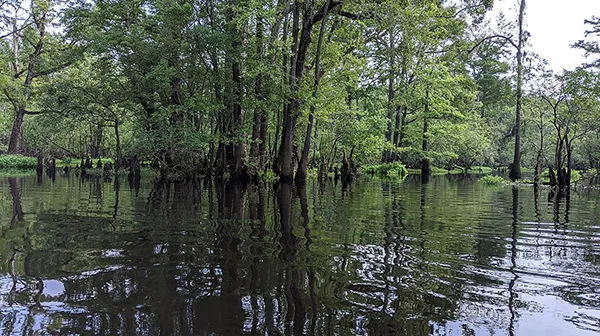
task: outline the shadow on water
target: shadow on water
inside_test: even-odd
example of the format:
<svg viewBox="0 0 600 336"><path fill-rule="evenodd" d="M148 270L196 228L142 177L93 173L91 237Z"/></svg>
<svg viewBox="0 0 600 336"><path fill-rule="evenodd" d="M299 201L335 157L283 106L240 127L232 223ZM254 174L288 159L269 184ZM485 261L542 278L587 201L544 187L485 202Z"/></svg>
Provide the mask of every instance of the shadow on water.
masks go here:
<svg viewBox="0 0 600 336"><path fill-rule="evenodd" d="M488 334L528 335L542 320L550 329L570 333L599 330L593 309L599 302L588 295L600 275L597 194L556 195L545 189L486 188L471 177L408 177L403 183L360 179L349 185L316 180L299 187L286 183L249 185L213 182L140 184L124 189L119 180L109 181L60 177L38 184L36 178L7 178L0 181L7 191L0 199L0 206L8 216L0 215L0 333L214 335L265 334L306 335L361 334L377 335ZM542 297L560 302L564 318L558 320Z"/></svg>

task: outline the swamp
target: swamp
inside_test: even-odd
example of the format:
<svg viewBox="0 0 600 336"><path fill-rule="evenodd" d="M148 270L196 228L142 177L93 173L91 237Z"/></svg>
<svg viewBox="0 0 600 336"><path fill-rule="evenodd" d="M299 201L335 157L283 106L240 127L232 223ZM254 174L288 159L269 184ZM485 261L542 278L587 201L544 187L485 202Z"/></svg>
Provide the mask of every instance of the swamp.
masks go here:
<svg viewBox="0 0 600 336"><path fill-rule="evenodd" d="M572 3L537 0L0 0L0 335L437 335L467 336L600 335L600 1L582 0Z"/></svg>

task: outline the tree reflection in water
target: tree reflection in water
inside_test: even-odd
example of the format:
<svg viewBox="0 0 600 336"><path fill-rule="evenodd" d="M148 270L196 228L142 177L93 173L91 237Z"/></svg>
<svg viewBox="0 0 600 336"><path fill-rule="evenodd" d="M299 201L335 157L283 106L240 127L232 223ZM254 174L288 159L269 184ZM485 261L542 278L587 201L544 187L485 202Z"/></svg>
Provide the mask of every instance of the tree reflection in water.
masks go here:
<svg viewBox="0 0 600 336"><path fill-rule="evenodd" d="M568 240L569 236L548 237L543 229L547 219L562 228L552 234L561 235L572 226L596 216L596 210L586 202L572 203L567 194L565 212L557 201L544 208L539 201L546 190L484 188L473 181L433 176L427 185L409 177L404 183L360 180L343 189L330 181L310 182L302 187L289 184L247 186L206 180L195 184L160 183L122 190L118 182L107 183L58 177L54 185L37 185L35 180L6 179L0 182L9 192L0 204L11 215L0 217L2 264L0 270L0 333L116 334L221 335L254 334L320 335L325 334L395 334L404 335L503 333L516 335L527 326L527 317L545 309L542 303L529 302L524 298L563 291L563 287L539 289L539 294L522 288L538 264L541 277L546 267L563 273L562 283L591 283L598 268L593 248L597 237L593 230L577 229L591 241L585 248ZM561 248L585 268L560 269L561 263L535 264L547 253L565 263L565 254L553 254L555 241L566 241ZM583 293L571 286L559 296L564 304L595 305L577 298ZM528 217L535 227L536 244L530 243ZM590 328L592 318L581 315L576 322ZM562 321L575 328L575 323Z"/></svg>

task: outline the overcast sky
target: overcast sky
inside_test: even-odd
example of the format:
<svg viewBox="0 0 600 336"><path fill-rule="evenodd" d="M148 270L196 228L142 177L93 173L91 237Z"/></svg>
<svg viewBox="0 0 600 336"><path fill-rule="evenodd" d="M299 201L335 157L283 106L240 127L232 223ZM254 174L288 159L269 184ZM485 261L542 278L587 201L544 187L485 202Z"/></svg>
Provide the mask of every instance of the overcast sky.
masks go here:
<svg viewBox="0 0 600 336"><path fill-rule="evenodd" d="M579 50L570 48L570 45L579 40L584 38L585 27L583 21L593 15L600 16L600 0L526 0L527 5L525 14L526 28L531 34L532 50L548 60L552 69L556 72L560 72L563 68L572 69L584 62L583 53ZM516 19L516 12L517 0L495 0L494 9L492 13L494 17L502 10L507 21Z"/></svg>

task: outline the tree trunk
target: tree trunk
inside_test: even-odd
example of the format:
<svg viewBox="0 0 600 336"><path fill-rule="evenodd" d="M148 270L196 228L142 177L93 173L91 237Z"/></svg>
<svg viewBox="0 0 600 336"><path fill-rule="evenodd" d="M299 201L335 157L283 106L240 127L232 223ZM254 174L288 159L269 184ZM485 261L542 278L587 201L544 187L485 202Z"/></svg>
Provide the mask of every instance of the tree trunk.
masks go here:
<svg viewBox="0 0 600 336"><path fill-rule="evenodd" d="M421 171L422 181L427 181L431 171L429 159L427 156L428 148L428 128L429 106L429 93L426 89L426 97L424 111L423 129L422 138L422 154L423 156L421 164Z"/></svg>
<svg viewBox="0 0 600 336"><path fill-rule="evenodd" d="M239 62L233 62L232 71L234 86L234 99L233 110L234 132L234 136L239 137L243 127L243 116L244 112L241 104L242 96L241 70ZM243 160L246 155L246 146L243 137L239 139L236 139L233 151L233 166L232 177L235 179L244 177L246 173Z"/></svg>
<svg viewBox="0 0 600 336"><path fill-rule="evenodd" d="M539 149L536 161L535 175L534 178L534 185L538 186L540 184L542 169L543 165L542 158L542 151L540 150Z"/></svg>
<svg viewBox="0 0 600 336"><path fill-rule="evenodd" d="M260 122L261 124L259 138L259 150L258 154L259 158L259 166L262 170L265 168L266 158L267 134L268 126L268 122L267 115L265 111L262 112Z"/></svg>
<svg viewBox="0 0 600 336"><path fill-rule="evenodd" d="M232 165L231 174L231 179L243 179L247 177L246 168L244 164L244 159L246 155L246 150L245 137L242 133L244 120L244 111L242 105L243 95L242 70L239 58L243 57L243 37L246 31L240 30L237 26L235 13L229 11L228 15L227 30L232 39L231 42L232 51L228 56L231 63L232 92L231 115L232 126L228 136L233 137L233 144L229 145L231 148L228 152L230 160Z"/></svg>
<svg viewBox="0 0 600 336"><path fill-rule="evenodd" d="M395 94L394 87L394 79L395 75L394 66L394 60L392 56L390 56L388 62L389 69L388 88L388 126L386 132L386 139L390 144L393 139L393 129L394 125L393 120L395 110L393 104ZM382 158L383 163L392 161L391 160L392 153L389 149L384 151ZM394 47L394 31L390 29L389 36L390 42L389 46L390 50Z"/></svg>
<svg viewBox="0 0 600 336"><path fill-rule="evenodd" d="M567 141L567 147L566 145L567 153L567 163L565 181L566 186L564 187L569 188L571 183L572 167L572 146L571 141Z"/></svg>
<svg viewBox="0 0 600 336"><path fill-rule="evenodd" d="M549 167L549 182L552 187L557 186L558 184L556 176L552 167Z"/></svg>
<svg viewBox="0 0 600 336"><path fill-rule="evenodd" d="M308 158L310 150L311 140L313 131L315 107L314 103L311 107L309 118L307 126L304 144L296 176L296 183L304 183L307 177ZM324 31L327 19L329 7L331 0L327 0L323 12L323 17L320 28L315 59L315 67L313 93L315 104L318 97L318 90L322 73L320 65L320 61Z"/></svg>
<svg viewBox="0 0 600 336"><path fill-rule="evenodd" d="M94 127L91 128L92 136L91 141L92 139L91 154L92 158L100 158L102 153L101 152L101 148L103 136L103 127L100 125L95 125L95 129Z"/></svg>
<svg viewBox="0 0 600 336"><path fill-rule="evenodd" d="M543 112L540 112L539 129L540 142L536 161L536 167L534 181L534 186L536 186L536 188L540 185L541 181L541 175L543 167L543 153L544 147L543 116Z"/></svg>
<svg viewBox="0 0 600 336"><path fill-rule="evenodd" d="M278 143L282 126L282 116L287 115L288 103L286 100L282 107L282 111L278 111L276 117L276 127L271 156L273 161L272 168L276 175L280 175L281 169L281 164L279 154L279 145ZM283 81L282 85L288 85L289 83L288 73L291 74L291 63L289 60L288 53L284 51L282 57L282 65ZM289 20L287 14L284 19L282 37L282 41L285 45L287 42ZM297 19L296 4L294 4L294 10L293 27L295 33L297 30ZM297 34L293 36L294 40L292 50L294 53L296 46ZM288 72L288 63L290 67Z"/></svg>
<svg viewBox="0 0 600 336"><path fill-rule="evenodd" d="M427 159L428 143L428 134L427 136L428 128L428 120L426 116L423 123L422 148L423 156L421 164L421 173L424 177L424 175L429 175L431 172L430 163L428 157ZM427 106L426 104L426 108L427 110Z"/></svg>
<svg viewBox="0 0 600 336"><path fill-rule="evenodd" d="M520 160L521 154L521 132L520 128L521 124L522 88L522 68L524 36L524 31L523 26L524 22L525 0L521 0L520 4L518 24L519 26L519 30L517 54L517 84L516 101L515 140L515 144L513 161L509 175L509 177L513 182L521 178L521 164Z"/></svg>
<svg viewBox="0 0 600 336"><path fill-rule="evenodd" d="M555 152L555 165L557 172L557 182L560 189L563 189L566 185L566 179L565 172L563 169L563 162L564 160L563 155L564 141L559 132L559 137L557 141Z"/></svg>
<svg viewBox="0 0 600 336"><path fill-rule="evenodd" d="M256 165L259 172L262 168L263 159L261 158L260 145L263 141L261 138L263 124L262 120L265 113L263 105L266 99L263 91L262 74L258 73L255 80L255 91L256 99L259 103L259 105L254 111L253 119L252 142L250 156ZM256 26L257 54L257 58L260 63L263 59L264 53L263 29L262 18L258 16Z"/></svg>
<svg viewBox="0 0 600 336"><path fill-rule="evenodd" d="M282 181L291 181L293 178L293 141L296 119L295 115L299 110L300 105L298 97L291 97L284 109L283 122L283 129L280 147L278 154L278 165L279 175ZM295 93L297 88L297 68L300 50L298 38L299 32L300 8L300 4L297 0L294 4L292 31L292 60L290 66L290 73L289 84L292 92Z"/></svg>
<svg viewBox="0 0 600 336"><path fill-rule="evenodd" d="M119 127L119 121L115 119L114 123L114 127L116 142L116 155L115 164L114 166L115 172L118 172L121 162L122 158L121 145Z"/></svg>
<svg viewBox="0 0 600 336"><path fill-rule="evenodd" d="M15 114L15 118L12 129L8 149L8 153L12 154L16 154L22 152L21 143L21 131L24 118L25 114L25 108L19 108Z"/></svg>
<svg viewBox="0 0 600 336"><path fill-rule="evenodd" d="M297 111L300 108L292 105L299 105L299 102L295 101L289 106L284 116L283 129L281 143L279 151L279 172L280 178L284 181L291 181L293 178L293 139L296 120L291 115L291 110Z"/></svg>
<svg viewBox="0 0 600 336"><path fill-rule="evenodd" d="M400 140L400 132L402 120L402 109L399 105L396 109L395 116L395 125L393 135L393 140L394 148L396 149ZM391 157L392 161L397 161L398 159L398 155L397 150L394 150Z"/></svg>

